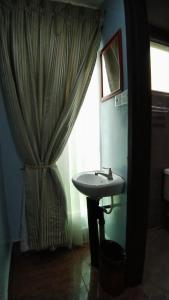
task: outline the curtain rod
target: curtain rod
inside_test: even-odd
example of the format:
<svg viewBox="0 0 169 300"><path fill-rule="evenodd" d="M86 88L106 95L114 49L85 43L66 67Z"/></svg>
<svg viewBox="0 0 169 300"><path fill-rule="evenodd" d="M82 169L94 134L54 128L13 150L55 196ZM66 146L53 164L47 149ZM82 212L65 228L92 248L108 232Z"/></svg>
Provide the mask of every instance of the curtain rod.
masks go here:
<svg viewBox="0 0 169 300"><path fill-rule="evenodd" d="M60 0L49 0L52 2L58 2L70 4L77 6L78 6L94 9L99 9L99 6L91 5L83 3L77 3L76 1L66 0L58 1Z"/></svg>

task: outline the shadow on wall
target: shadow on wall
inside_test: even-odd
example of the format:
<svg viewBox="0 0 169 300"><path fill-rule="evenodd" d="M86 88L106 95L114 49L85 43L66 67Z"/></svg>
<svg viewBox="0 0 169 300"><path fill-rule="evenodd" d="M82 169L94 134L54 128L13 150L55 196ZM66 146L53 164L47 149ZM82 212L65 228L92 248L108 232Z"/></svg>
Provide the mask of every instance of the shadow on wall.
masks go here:
<svg viewBox="0 0 169 300"><path fill-rule="evenodd" d="M17 153L10 129L6 112L3 99L2 89L0 83L0 139L1 151L0 155L1 163L1 172L3 172L3 184L6 198L5 202L6 202L9 230L11 237L11 241L17 241L21 239L21 224L23 201L23 178L21 170L22 164Z"/></svg>
<svg viewBox="0 0 169 300"><path fill-rule="evenodd" d="M6 300L8 296L8 281L10 264L12 245L11 241L10 243L10 238L8 224L6 201L4 189L3 178L1 160L1 147L0 149L0 300Z"/></svg>

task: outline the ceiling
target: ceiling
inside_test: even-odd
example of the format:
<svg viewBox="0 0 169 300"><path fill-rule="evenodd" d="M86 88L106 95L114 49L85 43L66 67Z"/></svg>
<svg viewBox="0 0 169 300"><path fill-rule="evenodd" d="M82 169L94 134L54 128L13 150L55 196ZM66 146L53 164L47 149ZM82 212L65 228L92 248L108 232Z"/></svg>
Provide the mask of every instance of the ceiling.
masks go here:
<svg viewBox="0 0 169 300"><path fill-rule="evenodd" d="M56 1L68 3L74 4L82 6L96 7L100 7L101 5L104 1L105 0L50 0L52 1Z"/></svg>
<svg viewBox="0 0 169 300"><path fill-rule="evenodd" d="M169 0L146 0L147 10L149 23L152 25L161 29L168 30L169 32ZM105 0L50 0L53 1L57 1L62 2L69 3L82 6L87 6L95 8L100 7L104 1Z"/></svg>
<svg viewBox="0 0 169 300"><path fill-rule="evenodd" d="M154 26L164 30L169 31L169 0L146 0L147 6L148 19L150 24Z"/></svg>

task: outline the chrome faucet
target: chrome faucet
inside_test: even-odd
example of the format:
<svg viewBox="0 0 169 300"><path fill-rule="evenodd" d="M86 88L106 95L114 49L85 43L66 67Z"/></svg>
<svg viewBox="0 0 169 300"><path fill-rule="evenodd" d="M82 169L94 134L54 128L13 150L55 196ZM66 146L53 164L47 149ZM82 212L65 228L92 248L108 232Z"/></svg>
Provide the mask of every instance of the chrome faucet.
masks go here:
<svg viewBox="0 0 169 300"><path fill-rule="evenodd" d="M99 174L104 176L107 177L108 180L112 180L113 179L112 172L111 168L107 168L103 167L103 169L108 169L109 170L108 174L107 174L103 172L97 171L99 172L95 172L95 175L99 175Z"/></svg>

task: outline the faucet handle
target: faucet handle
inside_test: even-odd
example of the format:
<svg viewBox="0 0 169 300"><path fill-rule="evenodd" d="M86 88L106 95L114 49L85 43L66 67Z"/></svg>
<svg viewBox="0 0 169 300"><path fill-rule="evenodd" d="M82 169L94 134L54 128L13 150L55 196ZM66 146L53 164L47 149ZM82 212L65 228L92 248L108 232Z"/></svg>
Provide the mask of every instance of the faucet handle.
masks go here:
<svg viewBox="0 0 169 300"><path fill-rule="evenodd" d="M108 175L108 179L113 179L112 169L110 168L103 167L103 169L108 169L109 170Z"/></svg>
<svg viewBox="0 0 169 300"><path fill-rule="evenodd" d="M111 167L103 167L103 169L107 169L109 172L109 174L113 174L112 173Z"/></svg>

